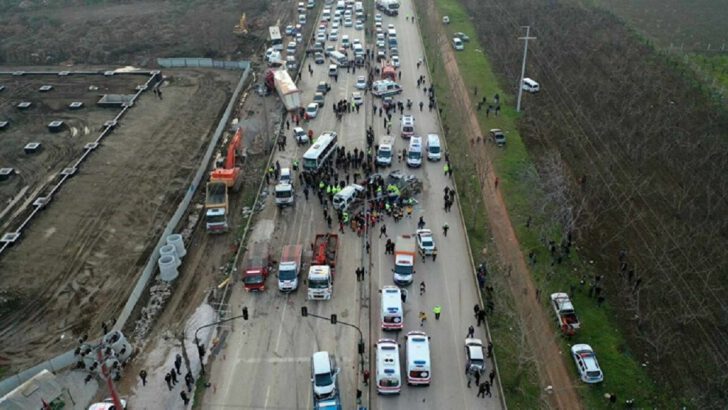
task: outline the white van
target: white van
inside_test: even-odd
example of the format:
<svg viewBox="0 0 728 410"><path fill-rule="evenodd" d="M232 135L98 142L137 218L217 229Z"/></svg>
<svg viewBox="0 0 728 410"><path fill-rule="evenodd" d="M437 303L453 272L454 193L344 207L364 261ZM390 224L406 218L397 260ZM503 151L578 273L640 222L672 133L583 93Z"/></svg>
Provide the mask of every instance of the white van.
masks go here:
<svg viewBox="0 0 728 410"><path fill-rule="evenodd" d="M387 31L387 35L389 39L397 39L397 33L395 29L388 29Z"/></svg>
<svg viewBox="0 0 728 410"><path fill-rule="evenodd" d="M335 363L333 357L326 351L320 352L316 352L312 355L311 364L311 379L313 387L313 392L317 399L324 399L332 397L337 394L336 384L336 379L340 369L335 367Z"/></svg>
<svg viewBox="0 0 728 410"><path fill-rule="evenodd" d="M409 138L414 135L415 127L415 121L413 115L403 115L401 121L401 138Z"/></svg>
<svg viewBox="0 0 728 410"><path fill-rule="evenodd" d="M350 205L362 195L365 191L364 187L360 185L355 184L351 184L342 189L342 190L334 195L332 202L335 209L343 211L346 211Z"/></svg>
<svg viewBox="0 0 728 410"><path fill-rule="evenodd" d="M348 66L348 61L346 57L343 53L336 51L332 51L334 52L329 53L329 58L330 62L337 65L337 66L344 67Z"/></svg>
<svg viewBox="0 0 728 410"><path fill-rule="evenodd" d="M407 381L408 385L429 385L431 381L431 365L429 341L429 337L423 331L412 331L407 333L406 338L406 361Z"/></svg>
<svg viewBox="0 0 728 410"><path fill-rule="evenodd" d="M376 345L376 378L377 392L380 394L399 394L401 390L401 376L399 356L399 347L396 341L391 339L379 339Z"/></svg>
<svg viewBox="0 0 728 410"><path fill-rule="evenodd" d="M385 286L380 290L381 296L381 311L380 315L381 323L381 327L383 330L402 329L404 324L404 314L402 302L402 290L396 286Z"/></svg>
<svg viewBox="0 0 728 410"><path fill-rule="evenodd" d="M394 147L395 138L391 136L382 136L380 138L376 154L376 163L381 166L386 166L391 165Z"/></svg>
<svg viewBox="0 0 728 410"><path fill-rule="evenodd" d="M351 44L350 43L350 39L348 35L343 35L341 39L341 41L342 47L347 48L349 48Z"/></svg>
<svg viewBox="0 0 728 410"><path fill-rule="evenodd" d="M339 0L337 3L336 10L338 10L342 12L346 9L346 4L344 0Z"/></svg>
<svg viewBox="0 0 728 410"><path fill-rule="evenodd" d="M427 134L427 158L432 161L439 161L441 158L441 148L439 136L436 134Z"/></svg>
<svg viewBox="0 0 728 410"><path fill-rule="evenodd" d="M416 168L421 166L422 162L422 146L421 137L416 137L414 136L410 138L410 142L407 154L406 162L407 166Z"/></svg>
<svg viewBox="0 0 728 410"><path fill-rule="evenodd" d="M530 78L524 78L523 80L522 89L525 91L532 93L536 93L540 91L540 86L537 82Z"/></svg>
<svg viewBox="0 0 728 410"><path fill-rule="evenodd" d="M328 75L331 76L337 76L338 74L338 66L334 64L330 64L328 70Z"/></svg>

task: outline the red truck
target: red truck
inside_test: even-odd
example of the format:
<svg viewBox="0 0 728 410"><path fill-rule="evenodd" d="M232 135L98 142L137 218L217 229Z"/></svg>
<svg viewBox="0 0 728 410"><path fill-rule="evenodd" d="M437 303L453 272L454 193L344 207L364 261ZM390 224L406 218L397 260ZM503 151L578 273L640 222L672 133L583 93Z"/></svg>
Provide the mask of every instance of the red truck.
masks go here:
<svg viewBox="0 0 728 410"><path fill-rule="evenodd" d="M271 268L271 262L269 247L267 242L255 242L248 247L243 260L241 270L241 277L246 291L265 291L265 282Z"/></svg>
<svg viewBox="0 0 728 410"><path fill-rule="evenodd" d="M330 267L333 273L335 272L338 243L338 235L335 233L327 233L323 234L318 234L315 236L315 240L313 244L313 253L311 265L326 265Z"/></svg>

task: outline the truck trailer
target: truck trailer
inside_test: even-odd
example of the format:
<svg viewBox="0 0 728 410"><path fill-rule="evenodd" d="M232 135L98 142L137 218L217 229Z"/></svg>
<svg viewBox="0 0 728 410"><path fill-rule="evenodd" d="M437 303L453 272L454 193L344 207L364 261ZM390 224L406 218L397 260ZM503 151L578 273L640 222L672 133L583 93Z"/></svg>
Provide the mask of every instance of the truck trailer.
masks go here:
<svg viewBox="0 0 728 410"><path fill-rule="evenodd" d="M227 185L223 182L215 181L213 182L208 182L206 186L206 193L205 206L206 210L205 215L206 229L208 233L223 233L228 231L229 227L227 219L228 209L228 200Z"/></svg>

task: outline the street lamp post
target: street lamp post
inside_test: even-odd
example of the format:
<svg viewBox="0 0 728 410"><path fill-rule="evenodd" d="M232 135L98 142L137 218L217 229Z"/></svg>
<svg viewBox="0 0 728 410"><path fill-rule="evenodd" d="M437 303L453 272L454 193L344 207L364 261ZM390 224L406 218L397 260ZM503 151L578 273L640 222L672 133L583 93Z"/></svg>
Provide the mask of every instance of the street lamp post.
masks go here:
<svg viewBox="0 0 728 410"><path fill-rule="evenodd" d="M242 314L240 315L225 319L212 323L204 325L196 329L194 339L196 345L201 368L201 374L205 375L205 369L203 363L203 358L205 354L205 350L204 346L200 345L198 336L198 332L202 329L209 327L214 326L230 321L240 318L242 318L247 321L249 316L248 315L248 309L244 306L242 309Z"/></svg>
<svg viewBox="0 0 728 410"><path fill-rule="evenodd" d="M309 314L306 306L301 306L301 312L303 317L311 316L312 317L329 321L333 324L340 324L354 328L359 332L360 340L358 346L358 351L360 358L360 371L363 372L364 370L364 361L365 345L362 332L360 328L353 324L337 320L337 314L332 314L330 318L325 317L310 313Z"/></svg>

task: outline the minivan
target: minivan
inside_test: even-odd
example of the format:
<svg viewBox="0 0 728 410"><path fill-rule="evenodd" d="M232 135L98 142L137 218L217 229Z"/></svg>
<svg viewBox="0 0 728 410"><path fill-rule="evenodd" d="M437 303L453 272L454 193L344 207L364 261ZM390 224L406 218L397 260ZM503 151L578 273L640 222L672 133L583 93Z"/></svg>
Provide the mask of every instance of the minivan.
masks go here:
<svg viewBox="0 0 728 410"><path fill-rule="evenodd" d="M399 330L403 328L404 322L404 314L402 302L402 290L396 286L385 286L380 290L381 296L381 328L384 330Z"/></svg>
<svg viewBox="0 0 728 410"><path fill-rule="evenodd" d="M394 339L378 339L376 346L376 378L377 392L380 394L399 394L401 390L401 378L399 354L399 345Z"/></svg>
<svg viewBox="0 0 728 410"><path fill-rule="evenodd" d="M523 80L522 89L525 91L532 93L536 93L540 91L540 86L537 82L530 78L524 78Z"/></svg>
<svg viewBox="0 0 728 410"><path fill-rule="evenodd" d="M359 197L365 190L361 185L355 184L351 184L342 189L342 190L334 195L332 203L335 209L343 211L346 211L353 202L359 198Z"/></svg>
<svg viewBox="0 0 728 410"><path fill-rule="evenodd" d="M328 70L328 75L331 76L337 76L338 74L338 69L337 65L333 64L330 64Z"/></svg>
<svg viewBox="0 0 728 410"><path fill-rule="evenodd" d="M342 47L347 48L349 48L350 44L350 40L348 35L343 35L341 39L341 41Z"/></svg>
<svg viewBox="0 0 728 410"><path fill-rule="evenodd" d="M406 361L407 381L409 385L429 385L432 377L431 370L431 364L429 338L424 332L418 331L411 331L405 336L406 344Z"/></svg>
<svg viewBox="0 0 728 410"><path fill-rule="evenodd" d="M439 136L436 134L427 134L427 156L428 160L435 161L439 161L441 158L441 148Z"/></svg>
<svg viewBox="0 0 728 410"><path fill-rule="evenodd" d="M407 154L406 162L408 167L420 167L422 162L422 142L420 137L414 136L410 138L410 142Z"/></svg>
<svg viewBox="0 0 728 410"><path fill-rule="evenodd" d="M335 367L335 362L332 356L326 351L320 352L316 352L312 355L311 364L311 379L313 387L313 392L317 399L324 399L332 397L337 394L336 384L336 379L340 369Z"/></svg>
<svg viewBox="0 0 728 410"><path fill-rule="evenodd" d="M413 115L403 115L401 122L401 138L409 138L414 135L415 127L415 123Z"/></svg>
<svg viewBox="0 0 728 410"><path fill-rule="evenodd" d="M348 66L348 61L346 57L343 53L336 51L334 51L329 54L329 58L330 62L337 65L338 66L344 67Z"/></svg>

